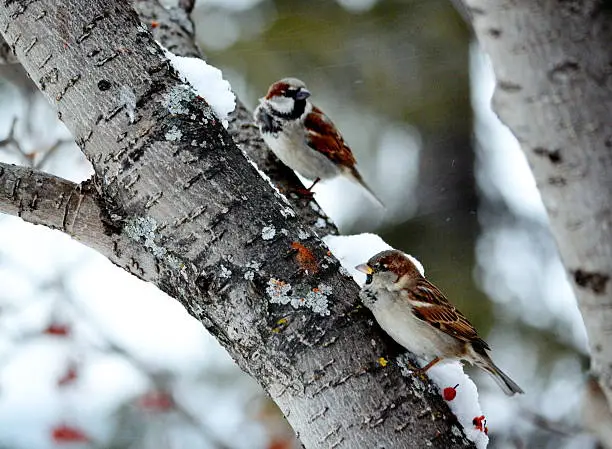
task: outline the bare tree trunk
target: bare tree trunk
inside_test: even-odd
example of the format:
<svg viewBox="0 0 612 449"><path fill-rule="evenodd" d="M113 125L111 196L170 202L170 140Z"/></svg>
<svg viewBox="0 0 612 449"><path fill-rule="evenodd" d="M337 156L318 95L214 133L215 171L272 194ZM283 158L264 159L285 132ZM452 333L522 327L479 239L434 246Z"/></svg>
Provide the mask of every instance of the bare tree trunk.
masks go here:
<svg viewBox="0 0 612 449"><path fill-rule="evenodd" d="M610 403L612 399L612 286L609 279L612 274L612 12L608 3L602 0L568 1L542 0L465 0L477 38L491 58L497 79L494 106L501 119L509 126L519 140L533 171L549 216L551 227L578 300L589 338L593 369Z"/></svg>
<svg viewBox="0 0 612 449"><path fill-rule="evenodd" d="M139 19L123 0L59 0L21 1L0 2L0 31L34 82L52 103L95 169L96 177L71 209L71 227L59 226L99 250L120 266L148 280L181 302L224 346L242 369L257 379L279 405L307 448L373 448L474 447L464 438L453 433L454 418L434 388L417 377L405 377L396 363L381 367L376 360L395 357L397 349L371 322L371 315L357 306L357 285L340 273L338 264L305 221L255 171L204 102L180 81ZM75 191L75 187L38 172L22 171L6 164L0 167L0 209L49 226L59 222L55 214L63 214L62 205L74 204L51 189ZM245 144L250 136L234 130ZM242 119L237 117L234 124L240 129ZM96 213L102 224L95 224Z"/></svg>

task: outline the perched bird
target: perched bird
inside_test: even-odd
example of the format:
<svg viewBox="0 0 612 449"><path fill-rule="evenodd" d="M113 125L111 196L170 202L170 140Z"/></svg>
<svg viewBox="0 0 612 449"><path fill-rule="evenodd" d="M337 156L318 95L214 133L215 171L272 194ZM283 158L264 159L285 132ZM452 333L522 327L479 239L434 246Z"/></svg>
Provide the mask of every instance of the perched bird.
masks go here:
<svg viewBox="0 0 612 449"><path fill-rule="evenodd" d="M356 168L356 160L343 138L327 115L309 101L310 93L303 82L295 78L285 78L271 85L265 97L261 98L259 104L255 110L254 117L264 140L277 157L286 165L306 178L314 180L313 184L307 189L308 193L321 180L331 179L339 175L343 175L365 188L379 204L383 204L365 183Z"/></svg>
<svg viewBox="0 0 612 449"><path fill-rule="evenodd" d="M523 393L522 389L496 366L486 352L490 349L487 343L479 337L476 330L463 314L448 301L442 292L427 280L417 266L418 261L397 250L388 250L376 254L366 263L355 268L367 275L366 283L360 292L360 297L365 306L371 310L380 326L397 342L417 356L431 361L422 368L424 372L443 359L465 360L491 374L504 392L508 395Z"/></svg>

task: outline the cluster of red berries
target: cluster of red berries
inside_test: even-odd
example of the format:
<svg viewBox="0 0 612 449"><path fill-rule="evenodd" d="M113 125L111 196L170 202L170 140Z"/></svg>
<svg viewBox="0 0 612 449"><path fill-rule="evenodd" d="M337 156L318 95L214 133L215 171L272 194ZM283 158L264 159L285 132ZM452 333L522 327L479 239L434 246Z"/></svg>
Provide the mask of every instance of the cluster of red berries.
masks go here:
<svg viewBox="0 0 612 449"><path fill-rule="evenodd" d="M472 422L476 429L481 431L488 435L488 428L486 425L486 419L484 415L479 416L475 417ZM447 401L451 401L455 399L457 393L456 390L459 385L459 383L453 387L448 387L444 388L442 394L443 398Z"/></svg>

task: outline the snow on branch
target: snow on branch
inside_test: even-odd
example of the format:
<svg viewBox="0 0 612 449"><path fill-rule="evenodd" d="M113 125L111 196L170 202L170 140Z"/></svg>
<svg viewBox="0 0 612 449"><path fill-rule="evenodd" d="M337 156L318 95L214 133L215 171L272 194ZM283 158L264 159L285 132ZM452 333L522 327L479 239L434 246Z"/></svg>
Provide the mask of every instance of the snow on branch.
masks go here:
<svg viewBox="0 0 612 449"><path fill-rule="evenodd" d="M179 74L182 80L189 83L200 97L204 98L227 129L228 125L228 116L236 107L236 97L232 91L230 83L224 79L221 70L213 66L208 64L202 59L195 57L186 57L175 55L158 42L165 55Z"/></svg>

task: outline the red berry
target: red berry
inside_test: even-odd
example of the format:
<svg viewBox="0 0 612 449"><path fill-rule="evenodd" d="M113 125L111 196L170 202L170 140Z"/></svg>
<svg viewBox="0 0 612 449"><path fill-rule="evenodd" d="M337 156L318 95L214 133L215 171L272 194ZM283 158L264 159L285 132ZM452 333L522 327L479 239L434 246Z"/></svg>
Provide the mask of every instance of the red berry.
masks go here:
<svg viewBox="0 0 612 449"><path fill-rule="evenodd" d="M90 441L87 435L78 428L70 426L63 424L57 426L52 429L52 437L55 443L61 443L88 442Z"/></svg>
<svg viewBox="0 0 612 449"><path fill-rule="evenodd" d="M486 425L486 420L484 415L480 415L482 416L476 417L473 420L473 424L475 428L481 431L485 431Z"/></svg>
<svg viewBox="0 0 612 449"><path fill-rule="evenodd" d="M448 387L444 388L443 392L443 396L444 400L448 401L452 401L456 396L456 390L459 385L458 383L456 386L452 387Z"/></svg>
<svg viewBox="0 0 612 449"><path fill-rule="evenodd" d="M142 408L149 411L154 412L166 412L174 407L174 401L172 396L170 393L163 391L155 391L150 391L142 395L138 400L138 405Z"/></svg>
<svg viewBox="0 0 612 449"><path fill-rule="evenodd" d="M44 334L56 336L68 336L70 332L70 328L68 325L56 323L50 323L47 328L43 331Z"/></svg>
<svg viewBox="0 0 612 449"><path fill-rule="evenodd" d="M74 382L78 377L77 368L73 365L69 365L65 373L58 379L57 384L58 386L62 387L70 384Z"/></svg>

